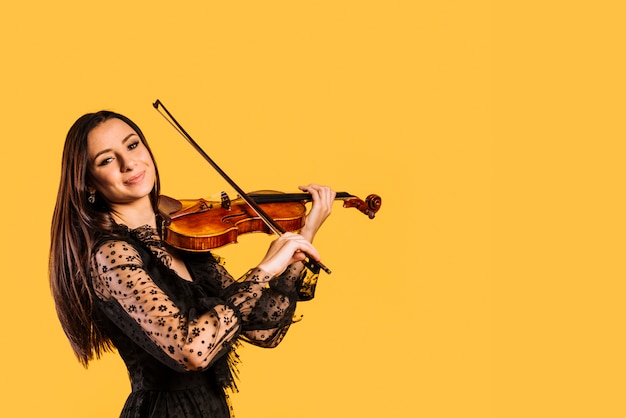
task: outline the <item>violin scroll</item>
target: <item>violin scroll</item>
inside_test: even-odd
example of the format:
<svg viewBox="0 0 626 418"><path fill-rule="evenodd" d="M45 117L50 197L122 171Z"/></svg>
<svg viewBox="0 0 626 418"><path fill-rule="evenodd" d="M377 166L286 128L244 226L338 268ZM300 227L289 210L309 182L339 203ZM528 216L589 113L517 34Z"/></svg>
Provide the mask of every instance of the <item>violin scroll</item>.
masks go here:
<svg viewBox="0 0 626 418"><path fill-rule="evenodd" d="M380 208L382 203L382 198L375 194L370 194L364 201L356 197L351 197L344 200L344 208L353 207L369 217L371 219L373 219Z"/></svg>

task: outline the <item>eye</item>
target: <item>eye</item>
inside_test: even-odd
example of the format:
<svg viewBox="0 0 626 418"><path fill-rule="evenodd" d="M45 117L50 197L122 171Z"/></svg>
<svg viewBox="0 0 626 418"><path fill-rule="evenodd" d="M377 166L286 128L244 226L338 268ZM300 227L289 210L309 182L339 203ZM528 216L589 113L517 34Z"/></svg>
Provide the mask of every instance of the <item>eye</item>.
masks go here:
<svg viewBox="0 0 626 418"><path fill-rule="evenodd" d="M98 164L98 166L104 166L110 163L113 159L112 157L108 157L101 160Z"/></svg>
<svg viewBox="0 0 626 418"><path fill-rule="evenodd" d="M138 147L140 143L140 141L136 141L132 143L128 146L129 151L130 150L132 150Z"/></svg>

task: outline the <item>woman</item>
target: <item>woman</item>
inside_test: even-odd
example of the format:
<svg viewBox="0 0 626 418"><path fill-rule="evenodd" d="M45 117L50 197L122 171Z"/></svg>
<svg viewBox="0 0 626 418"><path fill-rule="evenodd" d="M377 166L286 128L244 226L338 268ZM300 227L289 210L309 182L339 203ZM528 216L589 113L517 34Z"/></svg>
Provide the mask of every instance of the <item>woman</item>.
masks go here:
<svg viewBox="0 0 626 418"><path fill-rule="evenodd" d="M314 185L299 188L312 194L313 204L300 233L286 233L274 241L259 264L237 281L224 269L219 258L207 253L190 253L177 251L162 241L158 211L159 177L153 156L139 127L125 116L107 110L81 116L68 131L63 154L61 179L51 230L50 280L59 319L77 357L84 366L104 352L116 348L129 370L132 390L121 413L121 417L230 417L231 411L225 389L235 389L234 380L237 344L242 340L263 347L276 347L290 326L297 301L313 297L317 273L303 267L304 253L319 261L319 254L310 242L330 213L335 194L330 188Z"/></svg>

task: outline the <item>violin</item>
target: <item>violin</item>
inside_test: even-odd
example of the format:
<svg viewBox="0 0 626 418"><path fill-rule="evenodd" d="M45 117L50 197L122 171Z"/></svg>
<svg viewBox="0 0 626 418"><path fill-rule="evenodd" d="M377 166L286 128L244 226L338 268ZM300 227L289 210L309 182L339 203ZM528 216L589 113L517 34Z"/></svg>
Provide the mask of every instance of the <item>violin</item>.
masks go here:
<svg viewBox="0 0 626 418"><path fill-rule="evenodd" d="M197 252L209 251L232 243L236 243L239 235L257 232L261 232L269 234L273 232L253 208L248 205L241 197L231 200L226 193L222 192L220 201L197 199L178 200L164 195L160 196L158 206L163 222L163 238L169 245L182 250ZM246 194L285 231L294 232L299 230L304 226L306 214L305 203L313 200L309 193L281 193L269 191L263 191ZM371 194L364 201L346 192L338 192L334 200L344 200L343 207L353 207L373 219L381 204L381 197Z"/></svg>
<svg viewBox="0 0 626 418"><path fill-rule="evenodd" d="M285 227L293 232L303 226L305 213L303 202L311 199L310 195L296 197L291 201L262 201L268 198L267 193L258 193L252 197L245 192L233 181L193 139L160 101L156 100L152 105L235 190L239 196L234 207L236 211L232 212L234 203L222 196L219 206L202 199L194 201L180 201L163 196L159 200L159 210L164 220L165 240L176 247L194 251L205 251L236 241L236 237L241 233L259 231L272 232L279 236L286 232ZM344 199L344 205L356 207L371 218L380 208L381 198L371 194L365 202L346 193L340 193L338 199ZM306 258L303 264L311 271L324 270L327 274L332 273L324 264L305 253ZM198 237L204 237L203 243L198 246ZM272 216L265 211L272 211Z"/></svg>

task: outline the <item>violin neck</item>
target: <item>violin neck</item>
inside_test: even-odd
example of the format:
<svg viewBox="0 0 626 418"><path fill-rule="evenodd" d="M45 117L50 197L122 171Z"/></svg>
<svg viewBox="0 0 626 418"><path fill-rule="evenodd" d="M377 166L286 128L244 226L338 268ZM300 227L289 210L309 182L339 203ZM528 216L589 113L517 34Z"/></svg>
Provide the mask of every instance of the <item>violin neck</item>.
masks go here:
<svg viewBox="0 0 626 418"><path fill-rule="evenodd" d="M312 197L310 193L248 193L248 196L254 200L255 202L260 204L267 203L294 202L302 202L311 201ZM347 192L337 192L336 195L335 200L341 200L353 198L355 197Z"/></svg>

